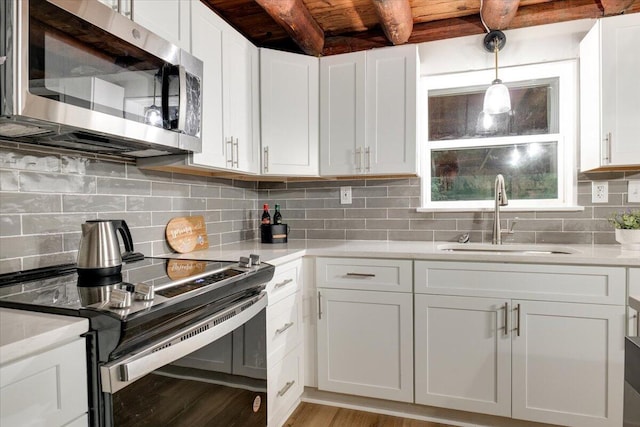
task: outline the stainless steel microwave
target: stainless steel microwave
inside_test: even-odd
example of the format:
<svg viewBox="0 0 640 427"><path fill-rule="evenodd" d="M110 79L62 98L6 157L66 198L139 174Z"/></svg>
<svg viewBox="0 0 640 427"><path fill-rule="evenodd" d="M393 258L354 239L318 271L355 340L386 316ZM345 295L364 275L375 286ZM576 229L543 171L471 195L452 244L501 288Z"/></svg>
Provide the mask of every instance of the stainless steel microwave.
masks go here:
<svg viewBox="0 0 640 427"><path fill-rule="evenodd" d="M140 157L201 151L202 72L203 66L201 61L96 0L29 0L11 1L3 0L0 4L0 139L26 142L96 153Z"/></svg>

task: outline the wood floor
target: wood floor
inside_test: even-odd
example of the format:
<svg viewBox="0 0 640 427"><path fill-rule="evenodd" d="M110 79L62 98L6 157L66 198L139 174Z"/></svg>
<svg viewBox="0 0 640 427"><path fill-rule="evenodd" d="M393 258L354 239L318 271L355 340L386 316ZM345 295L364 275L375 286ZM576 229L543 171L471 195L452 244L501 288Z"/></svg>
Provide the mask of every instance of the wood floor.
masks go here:
<svg viewBox="0 0 640 427"><path fill-rule="evenodd" d="M296 409L290 417L284 424L283 427L392 427L453 427L445 424L422 421L360 411L329 406L307 403L303 402Z"/></svg>

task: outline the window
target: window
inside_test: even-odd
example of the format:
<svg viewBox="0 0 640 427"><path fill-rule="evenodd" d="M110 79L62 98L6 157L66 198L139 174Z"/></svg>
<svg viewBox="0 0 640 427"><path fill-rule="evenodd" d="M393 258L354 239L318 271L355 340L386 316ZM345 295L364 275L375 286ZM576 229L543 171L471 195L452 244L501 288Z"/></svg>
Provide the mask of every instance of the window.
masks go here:
<svg viewBox="0 0 640 427"><path fill-rule="evenodd" d="M578 102L576 93L577 79L577 68L575 60L550 63L520 66L500 69L500 77L510 89L512 112L489 116L482 112L484 92L494 77L494 70L488 70L423 77L426 128L423 139L422 206L423 210L472 210L493 209L494 177L500 172L505 178L510 203L505 209L549 210L562 209L576 209L575 148L576 119Z"/></svg>

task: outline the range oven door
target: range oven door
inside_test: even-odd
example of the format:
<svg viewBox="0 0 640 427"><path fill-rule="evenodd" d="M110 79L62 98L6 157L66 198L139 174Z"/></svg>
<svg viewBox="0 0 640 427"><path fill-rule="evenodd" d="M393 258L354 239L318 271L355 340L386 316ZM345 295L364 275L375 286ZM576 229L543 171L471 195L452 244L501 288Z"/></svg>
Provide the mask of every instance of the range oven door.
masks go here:
<svg viewBox="0 0 640 427"><path fill-rule="evenodd" d="M243 301L196 324L190 326L134 354L125 356L100 367L105 417L102 423L107 426L173 426L206 427L225 426L267 426L266 343L266 292L247 301Z"/></svg>
<svg viewBox="0 0 640 427"><path fill-rule="evenodd" d="M41 143L73 149L119 154L129 151L126 141L131 141L130 150L137 150L140 155L134 157L201 150L200 134L202 85L202 62L96 0L23 0L10 3L16 10L6 10L3 23L11 37L6 37L1 48L7 57L2 84L0 136L39 136ZM122 143L109 145L108 136Z"/></svg>

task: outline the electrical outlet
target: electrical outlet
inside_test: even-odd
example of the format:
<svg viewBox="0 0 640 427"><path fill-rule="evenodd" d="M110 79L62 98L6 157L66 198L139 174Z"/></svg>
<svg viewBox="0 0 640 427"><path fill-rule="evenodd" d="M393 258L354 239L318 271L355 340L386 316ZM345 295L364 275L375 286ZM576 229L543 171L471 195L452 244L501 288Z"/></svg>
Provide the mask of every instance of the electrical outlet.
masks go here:
<svg viewBox="0 0 640 427"><path fill-rule="evenodd" d="M628 183L628 202L631 203L640 203L640 180L629 180Z"/></svg>
<svg viewBox="0 0 640 427"><path fill-rule="evenodd" d="M343 204L352 204L352 190L350 186L346 186L344 187L340 187L340 203Z"/></svg>
<svg viewBox="0 0 640 427"><path fill-rule="evenodd" d="M592 203L608 203L608 181L598 181L600 182L592 181Z"/></svg>

